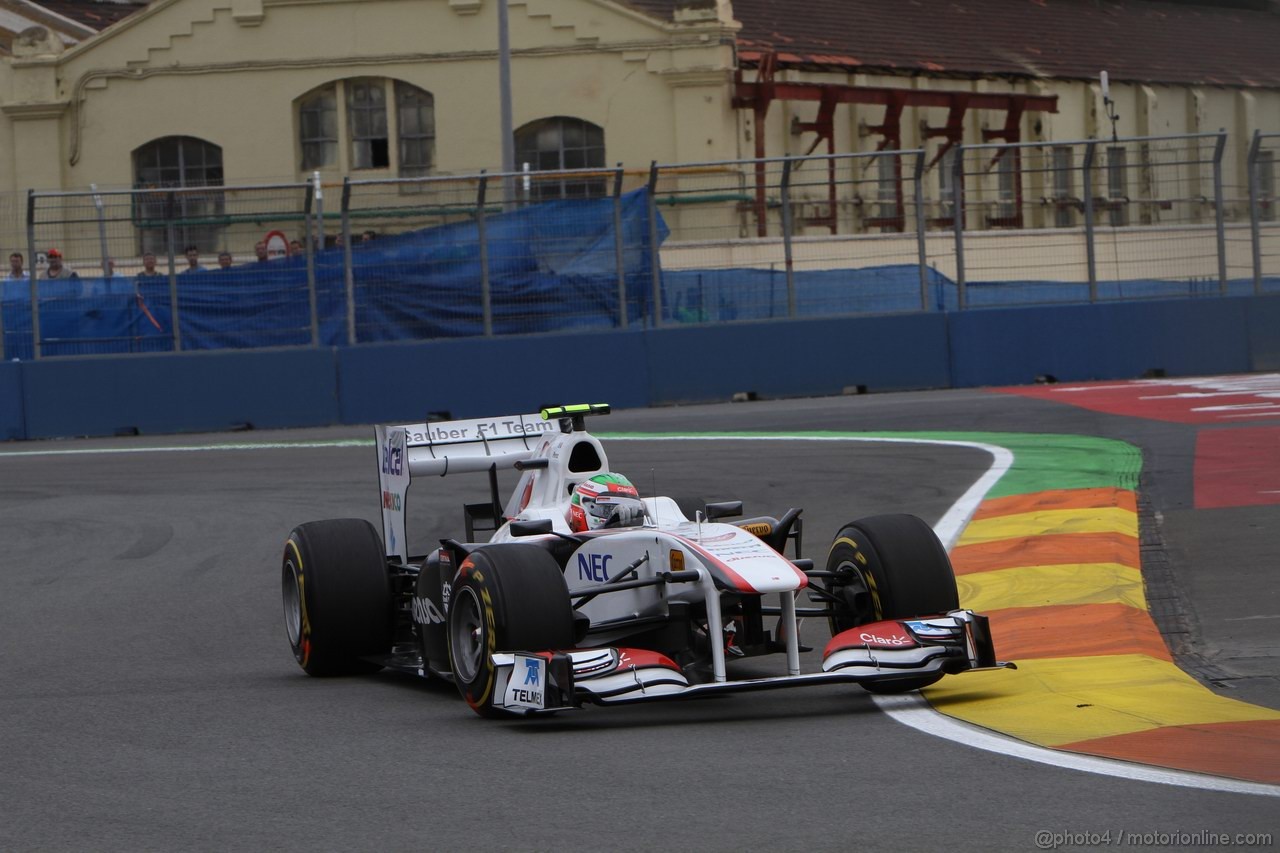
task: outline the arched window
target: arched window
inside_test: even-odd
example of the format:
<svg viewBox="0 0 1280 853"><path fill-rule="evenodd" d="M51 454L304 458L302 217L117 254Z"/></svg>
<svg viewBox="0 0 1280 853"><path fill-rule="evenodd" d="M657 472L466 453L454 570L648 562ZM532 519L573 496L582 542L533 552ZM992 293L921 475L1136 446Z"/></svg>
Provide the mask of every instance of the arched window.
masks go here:
<svg viewBox="0 0 1280 853"><path fill-rule="evenodd" d="M297 100L301 171L330 168L342 171L386 169L405 177L427 175L433 166L435 134L433 95L406 82L384 78L360 77L336 81L309 92Z"/></svg>
<svg viewBox="0 0 1280 853"><path fill-rule="evenodd" d="M157 193L136 197L134 214L140 238L140 252L164 252L168 250L166 221L171 218L181 222L206 221L201 224L176 226L174 251L180 251L183 246L194 244L205 250L217 245L221 227L206 220L223 215L224 203L222 191L165 193L163 190L217 187L223 184L222 150L220 146L194 137L172 136L156 139L133 151L134 187L140 189L156 189Z"/></svg>
<svg viewBox="0 0 1280 853"><path fill-rule="evenodd" d="M581 119L559 116L536 120L521 127L515 133L516 169L534 171L568 169L603 168L605 163L604 129ZM602 178L530 181L527 196L535 200L566 198L598 197L605 194L606 181Z"/></svg>

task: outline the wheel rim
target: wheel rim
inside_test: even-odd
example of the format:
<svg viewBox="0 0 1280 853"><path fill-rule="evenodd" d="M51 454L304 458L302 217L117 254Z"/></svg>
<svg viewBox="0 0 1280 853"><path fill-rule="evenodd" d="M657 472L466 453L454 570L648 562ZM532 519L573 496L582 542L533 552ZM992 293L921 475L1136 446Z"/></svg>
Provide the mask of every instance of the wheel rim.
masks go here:
<svg viewBox="0 0 1280 853"><path fill-rule="evenodd" d="M283 577L283 596L284 616L287 634L292 645L296 648L301 644L302 636L302 602L300 586L296 568L291 560L286 562Z"/></svg>
<svg viewBox="0 0 1280 853"><path fill-rule="evenodd" d="M455 593L450 605L450 644L455 676L467 684L475 679L480 670L484 651L484 631L483 616L478 598L470 587L465 587Z"/></svg>
<svg viewBox="0 0 1280 853"><path fill-rule="evenodd" d="M875 611L875 602L870 587L860 566L852 561L842 561L835 571L848 574L848 580L841 585L844 587L843 596L850 607L854 625L861 625L876 621L880 618Z"/></svg>

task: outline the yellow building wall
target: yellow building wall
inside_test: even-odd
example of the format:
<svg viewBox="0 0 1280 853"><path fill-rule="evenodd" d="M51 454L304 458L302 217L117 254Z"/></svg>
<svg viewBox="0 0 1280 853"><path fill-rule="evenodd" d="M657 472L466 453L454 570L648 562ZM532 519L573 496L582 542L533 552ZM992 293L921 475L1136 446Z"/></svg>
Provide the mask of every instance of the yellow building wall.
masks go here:
<svg viewBox="0 0 1280 853"><path fill-rule="evenodd" d="M58 56L0 61L0 241L26 243L20 218L27 188L129 187L133 182L132 151L153 139L173 135L196 136L222 147L226 184L301 180L296 99L336 79L364 76L398 78L432 93L435 100L435 172L448 175L496 169L500 161L497 64L497 0L157 0L152 6ZM754 156L756 135L763 134L768 156L804 154L815 138L792 128L817 116L817 104L774 102L763 128L755 128L752 113L732 107L734 21L729 0L674 22L657 23L611 0L510 0L514 126L558 114L584 119L605 128L606 164L622 163L632 171L626 187L638 185L648 164L730 160ZM1253 129L1280 134L1280 91L1112 83L1121 137L1229 130L1225 168L1230 222L1244 209L1245 155ZM1025 141L1065 141L1111 136L1097 81L953 80L914 76L786 71L778 79L861 85L1058 95L1057 114L1026 114L1020 128ZM872 152L882 139L867 129L883 121L883 107L853 105L836 108L835 151ZM672 210L668 218L676 231L711 216L707 227L747 237L756 230L751 217L729 206L714 214ZM902 147L925 146L932 157L942 140L925 138L921 125L942 127L946 110L907 109L902 118ZM1004 113L970 111L965 118L965 143L981 143L983 129L1003 126ZM972 201L995 200L995 173L969 185ZM840 231L857 230L869 207L840 209ZM939 168L925 176L926 196L938 198ZM388 169L349 172L352 179L393 177ZM797 191L798 201L821 202L821 188ZM1189 178L1188 192L1212 193L1201 177ZM1023 192L1042 195L1044 187L1027 177ZM1028 226L1049 226L1042 211L1030 215ZM344 177L340 164L323 175L330 182ZM874 172L860 175L874 193ZM801 230L818 237L824 228Z"/></svg>

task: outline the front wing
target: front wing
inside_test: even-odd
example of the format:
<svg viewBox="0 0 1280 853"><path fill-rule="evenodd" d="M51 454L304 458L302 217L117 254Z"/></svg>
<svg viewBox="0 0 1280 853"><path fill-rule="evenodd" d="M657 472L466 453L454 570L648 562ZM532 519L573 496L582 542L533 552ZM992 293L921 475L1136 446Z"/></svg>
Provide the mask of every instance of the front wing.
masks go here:
<svg viewBox="0 0 1280 853"><path fill-rule="evenodd" d="M491 656L498 671L493 706L517 713L544 713L580 707L585 703L607 705L676 699L714 694L840 683L892 682L906 678L1017 666L996 660L986 618L968 611L954 611L945 615L914 620L892 620L856 627L834 636L824 651L821 671L737 680L693 681L675 661L655 651L614 647L583 650L501 653Z"/></svg>

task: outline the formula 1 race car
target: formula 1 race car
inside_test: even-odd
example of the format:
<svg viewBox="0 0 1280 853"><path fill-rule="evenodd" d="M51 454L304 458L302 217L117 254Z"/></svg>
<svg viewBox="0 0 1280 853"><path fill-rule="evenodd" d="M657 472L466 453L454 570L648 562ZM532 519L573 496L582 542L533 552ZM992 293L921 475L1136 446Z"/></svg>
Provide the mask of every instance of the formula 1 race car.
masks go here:
<svg viewBox="0 0 1280 853"><path fill-rule="evenodd" d="M913 515L882 515L853 521L838 532L821 570L800 556L800 511L725 523L743 512L738 501L686 506L669 497L643 497L622 477L611 474L602 443L585 430L585 417L609 412L606 404L546 408L538 415L376 427L383 535L361 518L317 521L295 527L285 546L282 571L285 624L296 661L312 676L370 672L384 668L452 680L470 707L483 716L544 713L580 707L836 682L855 682L875 693L896 693L925 687L947 674L1013 665L996 661L986 617L961 609L949 557L931 528ZM409 555L405 525L408 488L414 477L488 473L489 501L464 505L465 540L446 539L428 555ZM800 616L825 616L832 630L819 671L801 672ZM772 653L784 658L785 674L733 679L731 670L740 661ZM500 501L497 471L519 471L517 485L505 505ZM797 607L801 590L815 606Z"/></svg>

